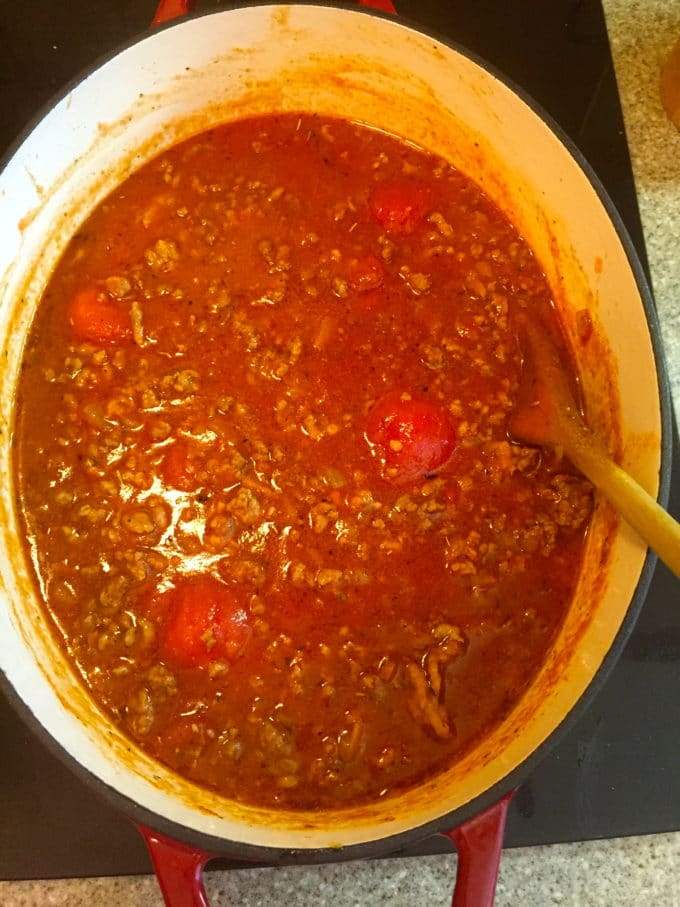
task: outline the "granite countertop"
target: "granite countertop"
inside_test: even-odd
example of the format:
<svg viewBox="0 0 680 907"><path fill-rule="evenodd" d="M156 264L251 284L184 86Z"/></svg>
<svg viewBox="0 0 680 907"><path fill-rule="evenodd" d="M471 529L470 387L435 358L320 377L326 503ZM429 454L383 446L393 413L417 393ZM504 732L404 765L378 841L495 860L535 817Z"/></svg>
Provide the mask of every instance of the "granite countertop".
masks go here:
<svg viewBox="0 0 680 907"><path fill-rule="evenodd" d="M659 69L680 33L680 0L603 0L620 90L654 288L661 324L676 412L680 413L680 133L665 117L658 95ZM680 832L653 836L509 850L503 853L496 907L548 907L552 905L577 905L581 907L637 907L641 905L680 906ZM344 905L447 904L450 899L456 859L451 855L301 868L244 870L209 873L205 884L213 907L230 904L253 905L286 903L292 905ZM0 903L5 907L72 907L115 904L119 907L161 907L163 901L155 879L151 876L38 882L0 882Z"/></svg>

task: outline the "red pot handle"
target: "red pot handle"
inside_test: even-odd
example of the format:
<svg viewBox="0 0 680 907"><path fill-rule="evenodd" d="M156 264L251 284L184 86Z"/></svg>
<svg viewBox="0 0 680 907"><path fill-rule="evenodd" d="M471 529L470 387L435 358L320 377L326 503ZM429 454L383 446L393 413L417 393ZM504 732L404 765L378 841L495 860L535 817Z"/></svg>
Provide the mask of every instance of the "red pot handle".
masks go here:
<svg viewBox="0 0 680 907"><path fill-rule="evenodd" d="M493 907L508 808L515 791L513 790L500 800L476 816L454 829L443 834L453 842L458 854L458 862L455 887L451 907Z"/></svg>
<svg viewBox="0 0 680 907"><path fill-rule="evenodd" d="M362 6L397 15L397 10L391 0L358 0L358 4Z"/></svg>
<svg viewBox="0 0 680 907"><path fill-rule="evenodd" d="M191 11L194 4L194 0L159 0L155 15L151 24L155 26L186 14ZM359 5L394 14L397 12L391 0L358 0Z"/></svg>
<svg viewBox="0 0 680 907"><path fill-rule="evenodd" d="M153 27L186 14L190 12L194 4L194 0L159 0L157 8L153 19L150 25Z"/></svg>
<svg viewBox="0 0 680 907"><path fill-rule="evenodd" d="M182 843L161 834L139 823L135 823L145 841L151 857L156 875L167 907L210 907L202 880L202 873L206 863L216 855Z"/></svg>
<svg viewBox="0 0 680 907"><path fill-rule="evenodd" d="M458 863L452 907L493 907L508 806L513 795L512 791L492 806L451 831L442 833L452 841L458 853ZM218 855L179 842L138 823L138 828L148 847L159 884L167 907L209 907L201 873L208 861Z"/></svg>

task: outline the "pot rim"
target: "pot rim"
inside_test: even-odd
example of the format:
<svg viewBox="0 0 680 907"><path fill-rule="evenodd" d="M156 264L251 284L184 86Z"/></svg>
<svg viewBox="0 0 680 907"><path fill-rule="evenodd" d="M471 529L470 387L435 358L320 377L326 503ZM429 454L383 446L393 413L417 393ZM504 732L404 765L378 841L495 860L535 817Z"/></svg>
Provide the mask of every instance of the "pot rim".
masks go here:
<svg viewBox="0 0 680 907"><path fill-rule="evenodd" d="M77 776L133 821L153 828L170 837L210 852L217 858L223 857L273 865L307 865L383 856L429 836L457 826L472 818L522 783L532 770L577 722L604 684L627 642L643 605L657 561L656 555L649 549L630 603L612 644L582 695L545 740L525 759L498 782L468 803L434 820L399 833L371 841L337 847L292 849L249 844L197 831L142 806L86 768L49 733L18 694L0 666L0 688L14 709L38 739ZM293 4L256 0L248 4L236 2L226 3L217 9L200 11L140 32L94 60L42 105L0 157L0 175L27 138L50 111L74 89L105 64L158 31L182 26L185 21L241 10L250 7L303 6L332 8L383 19L433 39L479 66L519 97L553 134L573 159L593 189L611 222L625 254L639 293L648 327L656 371L660 408L660 456L658 502L667 507L671 482L673 427L672 403L659 322L648 277L622 218L598 176L576 144L544 108L525 90L494 65L451 38L409 19L340 0L297 0Z"/></svg>

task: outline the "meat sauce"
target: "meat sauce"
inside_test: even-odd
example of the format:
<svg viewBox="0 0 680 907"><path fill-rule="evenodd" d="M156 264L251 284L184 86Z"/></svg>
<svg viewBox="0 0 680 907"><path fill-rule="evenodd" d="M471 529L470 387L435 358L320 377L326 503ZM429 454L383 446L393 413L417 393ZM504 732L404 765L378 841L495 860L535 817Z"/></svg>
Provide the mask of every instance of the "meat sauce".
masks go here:
<svg viewBox="0 0 680 907"><path fill-rule="evenodd" d="M137 745L185 777L244 803L287 808L324 808L363 803L404 789L449 766L510 712L535 677L568 607L578 574L592 502L590 485L556 454L512 443L507 430L521 371L515 316L537 318L562 343L549 287L527 244L474 183L443 160L380 131L330 118L281 114L228 124L192 138L144 166L101 204L70 242L44 293L26 347L17 403L15 469L28 555L56 631L94 698Z"/></svg>

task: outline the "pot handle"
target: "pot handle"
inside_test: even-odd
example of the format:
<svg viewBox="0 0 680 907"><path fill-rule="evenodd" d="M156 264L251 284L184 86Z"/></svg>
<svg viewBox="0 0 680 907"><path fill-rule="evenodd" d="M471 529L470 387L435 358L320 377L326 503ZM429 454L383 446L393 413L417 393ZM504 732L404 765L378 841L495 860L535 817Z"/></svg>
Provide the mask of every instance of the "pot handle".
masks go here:
<svg viewBox="0 0 680 907"><path fill-rule="evenodd" d="M135 823L148 848L166 907L210 907L202 880L202 873L206 863L216 855L185 844L165 836L139 823Z"/></svg>
<svg viewBox="0 0 680 907"><path fill-rule="evenodd" d="M455 885L452 901L452 907L493 907L508 808L515 791L513 790L501 799L474 817L448 832L441 833L452 841L458 854L458 862Z"/></svg>
<svg viewBox="0 0 680 907"><path fill-rule="evenodd" d="M358 5L397 15L397 11L391 0L358 0Z"/></svg>
<svg viewBox="0 0 680 907"><path fill-rule="evenodd" d="M154 17L151 23L152 28L153 27L186 14L190 12L194 4L194 0L159 0Z"/></svg>
<svg viewBox="0 0 680 907"><path fill-rule="evenodd" d="M458 854L458 863L452 907L493 907L508 807L514 793L514 789L499 801L458 827L442 834L453 842ZM135 823L148 848L166 907L210 907L201 876L205 865L217 855L188 845L161 834L139 823Z"/></svg>
<svg viewBox="0 0 680 907"><path fill-rule="evenodd" d="M157 8L153 19L151 25L154 26L167 22L190 12L194 4L194 0L159 0ZM397 12L391 0L358 0L359 5L389 13L396 14Z"/></svg>

